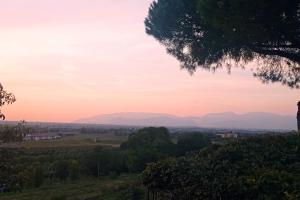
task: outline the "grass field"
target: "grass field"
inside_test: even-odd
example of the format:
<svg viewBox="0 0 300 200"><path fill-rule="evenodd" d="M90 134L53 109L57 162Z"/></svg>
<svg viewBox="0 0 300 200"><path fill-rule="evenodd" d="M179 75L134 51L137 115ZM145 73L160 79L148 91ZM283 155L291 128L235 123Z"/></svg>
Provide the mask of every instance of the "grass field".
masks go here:
<svg viewBox="0 0 300 200"><path fill-rule="evenodd" d="M119 147L121 143L127 140L127 136L116 136L113 134L77 134L70 136L66 136L60 139L53 140L35 141L26 141L19 143L7 144L0 146L2 147L15 148L46 148L67 147L82 147L93 146L114 147Z"/></svg>
<svg viewBox="0 0 300 200"><path fill-rule="evenodd" d="M133 184L137 183L138 179L136 175L123 175L116 178L110 178L108 177L100 179L93 178L87 179L81 179L80 181L71 183L72 182L59 183L50 185L46 185L36 189L26 190L21 193L0 194L0 199L3 200L103 200L114 200L120 199L120 195Z"/></svg>

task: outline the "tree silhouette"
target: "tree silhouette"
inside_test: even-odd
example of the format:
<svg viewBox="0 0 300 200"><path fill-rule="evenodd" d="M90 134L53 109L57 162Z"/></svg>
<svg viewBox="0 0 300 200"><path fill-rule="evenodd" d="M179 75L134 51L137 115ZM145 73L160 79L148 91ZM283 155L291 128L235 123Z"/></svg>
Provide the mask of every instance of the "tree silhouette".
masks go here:
<svg viewBox="0 0 300 200"><path fill-rule="evenodd" d="M1 107L5 105L14 103L16 100L15 96L11 93L10 93L5 90L4 89L1 83L0 84L0 119L5 119L5 115L1 112Z"/></svg>
<svg viewBox="0 0 300 200"><path fill-rule="evenodd" d="M272 0L163 0L157 0L152 3L150 7L148 16L145 20L146 32L154 37L166 47L168 53L176 57L180 62L182 67L188 70L192 73L199 67L214 71L219 68L226 67L229 71L233 66L244 67L250 62L254 62L254 76L266 83L271 82L279 82L293 88L299 88L300 78L300 4L299 0L280 0L276 1Z"/></svg>

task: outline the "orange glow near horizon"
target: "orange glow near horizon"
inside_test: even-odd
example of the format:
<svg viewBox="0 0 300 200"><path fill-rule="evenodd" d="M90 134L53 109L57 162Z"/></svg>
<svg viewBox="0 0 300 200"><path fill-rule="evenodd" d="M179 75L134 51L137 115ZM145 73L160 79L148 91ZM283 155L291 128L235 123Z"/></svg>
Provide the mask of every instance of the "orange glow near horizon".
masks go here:
<svg viewBox="0 0 300 200"><path fill-rule="evenodd" d="M3 108L8 120L46 121L69 122L79 118L102 114L120 112L144 112L167 113L181 116L202 115L206 113L231 111L239 113L252 112L269 112L287 115L296 113L296 103L300 99L299 90L293 90L279 84L265 85L253 78L251 72L235 69L230 76L224 71L213 73L199 70L192 76L186 71L180 69L179 64L172 56L166 54L165 49L155 40L145 34L143 21L147 13L151 0L88 0L45 0L41 1L33 0L13 0L7 1L1 0L0 15L0 67L2 75L0 81L6 89L16 95L17 102Z"/></svg>

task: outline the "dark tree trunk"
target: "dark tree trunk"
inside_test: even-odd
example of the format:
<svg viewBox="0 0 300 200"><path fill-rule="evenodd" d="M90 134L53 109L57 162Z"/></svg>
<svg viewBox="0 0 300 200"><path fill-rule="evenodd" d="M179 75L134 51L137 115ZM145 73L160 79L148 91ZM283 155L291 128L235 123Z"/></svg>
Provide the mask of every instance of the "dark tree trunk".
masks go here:
<svg viewBox="0 0 300 200"><path fill-rule="evenodd" d="M298 103L298 107L297 120L298 128L298 132L300 132L300 100Z"/></svg>
<svg viewBox="0 0 300 200"><path fill-rule="evenodd" d="M97 176L99 179L100 175L100 165L101 164L97 163Z"/></svg>

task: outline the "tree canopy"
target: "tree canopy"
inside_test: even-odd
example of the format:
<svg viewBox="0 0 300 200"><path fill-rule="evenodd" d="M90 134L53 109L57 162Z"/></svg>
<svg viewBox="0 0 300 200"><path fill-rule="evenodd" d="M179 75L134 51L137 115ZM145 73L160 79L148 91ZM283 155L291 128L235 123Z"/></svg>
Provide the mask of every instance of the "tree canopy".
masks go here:
<svg viewBox="0 0 300 200"><path fill-rule="evenodd" d="M1 107L7 104L11 104L15 102L16 100L15 96L11 93L10 93L5 90L4 89L1 83L0 84L0 119L5 119L5 115L1 112Z"/></svg>
<svg viewBox="0 0 300 200"><path fill-rule="evenodd" d="M208 136L201 133L194 132L196 133L186 133L179 137L177 143L177 151L178 155L184 155L185 153L194 151L202 149L210 145L211 145L211 141L209 137Z"/></svg>
<svg viewBox="0 0 300 200"><path fill-rule="evenodd" d="M299 0L280 0L276 1L270 0L165 0L157 0L152 3L150 7L148 16L145 20L146 32L154 37L166 47L168 53L176 57L180 62L182 67L193 73L199 67L213 71L224 66L229 70L234 66L244 67L252 61L255 65L253 74L264 82L279 82L293 88L299 88L300 76L300 4Z"/></svg>
<svg viewBox="0 0 300 200"><path fill-rule="evenodd" d="M122 149L137 149L141 147L162 148L173 144L170 137L168 129L163 127L156 128L154 127L148 127L139 130L135 133L131 134L130 135L127 142L124 142L121 146Z"/></svg>
<svg viewBox="0 0 300 200"><path fill-rule="evenodd" d="M299 174L300 164L299 150L300 138L296 135L290 135L288 136L260 136L239 140L229 144L223 145L213 145L206 149L182 157L170 158L155 163L149 164L143 173L143 181L146 187L159 199L164 199L185 200L192 199L211 200L228 199L232 200L249 199L284 199L295 200L300 198L299 183Z"/></svg>
<svg viewBox="0 0 300 200"><path fill-rule="evenodd" d="M0 126L0 141L4 143L19 142L23 141L23 138L32 131L31 130L28 126L26 126L26 121L21 121L16 125L10 126L12 125L4 125Z"/></svg>

